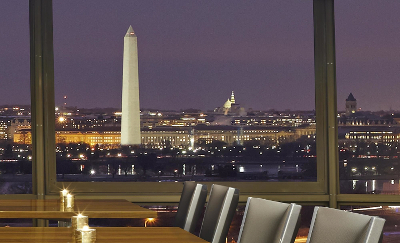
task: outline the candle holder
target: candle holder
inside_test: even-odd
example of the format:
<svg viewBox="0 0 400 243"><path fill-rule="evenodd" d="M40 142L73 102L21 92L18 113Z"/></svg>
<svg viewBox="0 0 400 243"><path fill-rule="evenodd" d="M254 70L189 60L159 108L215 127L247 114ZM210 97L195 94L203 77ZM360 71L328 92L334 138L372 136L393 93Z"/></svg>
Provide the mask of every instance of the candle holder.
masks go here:
<svg viewBox="0 0 400 243"><path fill-rule="evenodd" d="M63 212L65 211L65 206L63 200L61 200L60 203L60 211Z"/></svg>
<svg viewBox="0 0 400 243"><path fill-rule="evenodd" d="M64 196L64 207L65 211L73 211L74 205L74 195L70 194L66 194L68 195Z"/></svg>
<svg viewBox="0 0 400 243"><path fill-rule="evenodd" d="M73 231L75 235L75 231L78 230L82 229L83 227L88 225L88 216L85 216L81 214L76 215L78 216L72 216L71 221L71 226L73 230Z"/></svg>
<svg viewBox="0 0 400 243"><path fill-rule="evenodd" d="M96 240L96 229L90 229L87 225L80 229L76 230L75 237L76 243L94 243Z"/></svg>
<svg viewBox="0 0 400 243"><path fill-rule="evenodd" d="M66 189L62 189L64 190L60 191L60 202L63 203L64 203L64 197L68 195L66 194L69 194L69 191Z"/></svg>

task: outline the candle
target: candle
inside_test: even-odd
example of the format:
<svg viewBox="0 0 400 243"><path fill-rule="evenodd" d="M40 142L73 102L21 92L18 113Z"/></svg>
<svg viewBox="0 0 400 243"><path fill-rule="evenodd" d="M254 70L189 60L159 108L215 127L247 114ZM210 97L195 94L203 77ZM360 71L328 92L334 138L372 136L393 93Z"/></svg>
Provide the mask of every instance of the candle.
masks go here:
<svg viewBox="0 0 400 243"><path fill-rule="evenodd" d="M70 192L66 189L62 189L64 190L60 191L60 199L61 203L64 203L64 197Z"/></svg>
<svg viewBox="0 0 400 243"><path fill-rule="evenodd" d="M92 243L96 241L96 229L90 229L89 226L85 225L82 229L75 231L77 232L76 237L76 242L79 243Z"/></svg>
<svg viewBox="0 0 400 243"><path fill-rule="evenodd" d="M81 214L76 215L78 216L72 216L71 221L71 225L73 229L74 233L76 231L74 230L82 229L83 227L88 225L88 216L85 216Z"/></svg>
<svg viewBox="0 0 400 243"><path fill-rule="evenodd" d="M74 195L70 194L67 194L64 198L64 202L66 210L67 209L72 209L74 206Z"/></svg>

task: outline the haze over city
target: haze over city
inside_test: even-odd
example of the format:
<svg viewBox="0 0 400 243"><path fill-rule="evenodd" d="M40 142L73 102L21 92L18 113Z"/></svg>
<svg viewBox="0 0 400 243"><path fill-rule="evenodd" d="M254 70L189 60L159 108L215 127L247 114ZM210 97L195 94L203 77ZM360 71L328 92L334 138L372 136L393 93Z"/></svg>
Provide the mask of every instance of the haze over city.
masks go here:
<svg viewBox="0 0 400 243"><path fill-rule="evenodd" d="M297 1L252 1L251 4L240 1L197 2L179 1L113 1L92 1L54 1L55 104L62 104L64 95L68 96L68 105L80 107L121 107L123 37L130 24L138 35L140 99L142 108L171 109L176 110L190 108L209 110L221 105L229 95L231 90L235 90L237 101L244 107L259 110L277 109L314 110L313 35L312 0L307 4ZM385 2L384 6L372 0L366 1L336 2L336 22L338 109L343 110L345 97L353 91L362 110L400 110L400 101L394 98L400 85L397 68L400 64L398 27L399 17L396 13L400 6L399 2ZM7 22L0 37L0 64L0 104L29 104L29 43L28 2L22 1L0 2L0 21ZM359 9L355 15L353 9Z"/></svg>

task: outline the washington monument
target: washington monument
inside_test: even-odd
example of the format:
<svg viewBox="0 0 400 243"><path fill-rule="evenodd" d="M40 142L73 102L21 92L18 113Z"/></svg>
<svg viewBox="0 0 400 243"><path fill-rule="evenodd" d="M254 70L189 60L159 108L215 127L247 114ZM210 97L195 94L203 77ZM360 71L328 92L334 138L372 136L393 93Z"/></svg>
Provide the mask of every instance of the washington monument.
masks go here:
<svg viewBox="0 0 400 243"><path fill-rule="evenodd" d="M132 26L130 26L124 38L123 65L123 74L122 97L122 107L121 130L121 145L137 145L141 144L140 123L139 87L138 66L137 37L134 32Z"/></svg>

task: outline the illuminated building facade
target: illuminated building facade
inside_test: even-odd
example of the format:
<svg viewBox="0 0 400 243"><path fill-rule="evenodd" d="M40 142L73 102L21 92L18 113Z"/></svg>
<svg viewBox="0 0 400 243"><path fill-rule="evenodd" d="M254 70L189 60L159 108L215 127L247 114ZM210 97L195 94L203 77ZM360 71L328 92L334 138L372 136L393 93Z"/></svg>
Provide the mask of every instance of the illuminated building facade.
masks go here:
<svg viewBox="0 0 400 243"><path fill-rule="evenodd" d="M240 128L233 126L197 126L195 127L163 127L151 129L143 129L141 139L141 144L147 148L164 148L168 147L179 148L187 148L194 147L194 143L203 144L208 144L218 140L228 145L241 144L252 141L261 144L276 144L293 141L303 136L307 136L312 137L315 133L315 126L294 129L282 128L260 127L252 127ZM107 128L94 130L69 130L56 131L56 143L62 143L66 144L71 143L86 143L92 146L98 145L111 148L118 147L121 143L121 133L116 129L108 129ZM14 142L20 144L31 144L31 134L30 129L22 129L14 134Z"/></svg>
<svg viewBox="0 0 400 243"><path fill-rule="evenodd" d="M350 131L345 134L345 139L347 140L362 141L367 141L371 142L388 144L393 143L398 143L400 140L400 131L397 129L378 129L380 130L372 129L362 129L364 130L360 130Z"/></svg>
<svg viewBox="0 0 400 243"><path fill-rule="evenodd" d="M6 120L0 120L0 140L5 140L8 138L7 134L8 136L7 131L8 125Z"/></svg>

